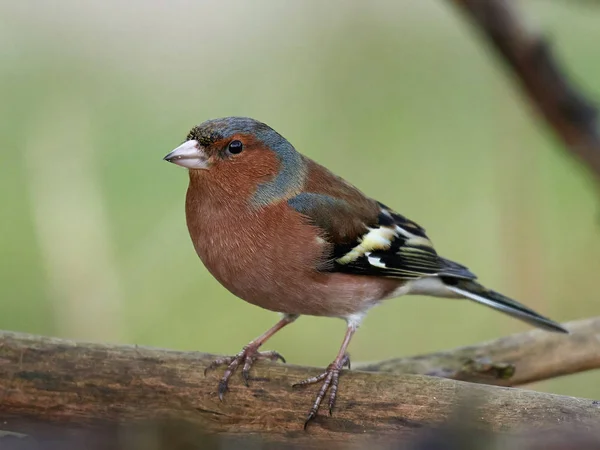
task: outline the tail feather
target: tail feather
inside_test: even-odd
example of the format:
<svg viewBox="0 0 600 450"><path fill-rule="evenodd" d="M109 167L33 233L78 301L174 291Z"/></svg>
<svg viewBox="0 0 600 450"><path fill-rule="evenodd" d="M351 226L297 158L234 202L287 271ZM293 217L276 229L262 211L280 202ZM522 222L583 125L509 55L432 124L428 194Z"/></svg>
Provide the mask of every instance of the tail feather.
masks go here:
<svg viewBox="0 0 600 450"><path fill-rule="evenodd" d="M448 289L459 295L502 312L540 328L555 332L568 333L568 331L559 324L539 314L520 303L492 290L486 288L480 284L474 281L445 277L441 277Z"/></svg>

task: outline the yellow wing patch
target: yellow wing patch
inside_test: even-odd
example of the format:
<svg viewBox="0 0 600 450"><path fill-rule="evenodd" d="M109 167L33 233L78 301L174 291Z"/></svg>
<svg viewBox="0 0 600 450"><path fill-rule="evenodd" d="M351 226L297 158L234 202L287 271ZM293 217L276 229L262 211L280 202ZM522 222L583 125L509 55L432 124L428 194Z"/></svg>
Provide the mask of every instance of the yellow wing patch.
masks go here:
<svg viewBox="0 0 600 450"><path fill-rule="evenodd" d="M369 232L362 237L359 244L342 257L338 258L336 261L340 264L347 264L354 261L369 252L380 250L385 250L389 249L393 241L397 236L396 231L394 228L386 226L382 226L377 228L369 228Z"/></svg>
<svg viewBox="0 0 600 450"><path fill-rule="evenodd" d="M401 234L408 238L406 242L408 245L412 245L419 246L419 245L433 248L433 244L429 239L422 237L416 235L412 233L397 225L396 226L396 230Z"/></svg>

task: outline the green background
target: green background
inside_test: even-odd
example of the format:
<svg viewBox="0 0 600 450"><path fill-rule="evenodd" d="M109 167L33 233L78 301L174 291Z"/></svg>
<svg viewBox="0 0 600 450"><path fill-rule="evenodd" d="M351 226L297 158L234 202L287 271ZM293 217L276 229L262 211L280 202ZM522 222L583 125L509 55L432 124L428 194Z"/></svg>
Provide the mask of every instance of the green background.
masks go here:
<svg viewBox="0 0 600 450"><path fill-rule="evenodd" d="M0 2L0 205L0 328L80 339L130 343L232 354L276 321L277 315L250 305L229 294L208 274L194 252L185 225L183 206L187 179L186 171L162 161L162 157L184 139L190 127L212 117L247 115L266 122L290 140L297 149L333 170L369 194L424 226L441 254L470 266L485 283L561 322L600 314L597 280L600 273L600 214L591 176L567 154L517 89L513 79L460 14L445 1L317 1L189 2L129 1L79 2ZM408 297L388 301L371 312L349 347L354 360L375 360L466 345L527 329L527 325L470 302ZM587 2L538 0L519 3L532 26L546 31L573 80L592 98L600 98L600 9ZM326 366L338 351L345 325L341 320L304 317L268 343L293 363ZM535 389L571 395L600 398L600 375L595 372L536 384Z"/></svg>

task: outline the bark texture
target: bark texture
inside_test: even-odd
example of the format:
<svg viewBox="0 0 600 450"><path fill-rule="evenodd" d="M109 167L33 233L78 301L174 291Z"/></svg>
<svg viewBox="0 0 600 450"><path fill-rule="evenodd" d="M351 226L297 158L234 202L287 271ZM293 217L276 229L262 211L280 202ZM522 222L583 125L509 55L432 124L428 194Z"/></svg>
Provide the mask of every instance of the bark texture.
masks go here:
<svg viewBox="0 0 600 450"><path fill-rule="evenodd" d="M426 355L402 358L397 358L371 363L354 364L357 369L367 371L387 372L397 374L417 374L432 375L459 380L503 386L516 386L569 374L600 368L600 316L566 323L565 327L570 331L569 336L536 329L479 344Z"/></svg>
<svg viewBox="0 0 600 450"><path fill-rule="evenodd" d="M360 443L366 439L408 436L422 428L444 423L456 416L466 417L467 405L476 428L494 432L515 432L526 426L527 430L548 430L563 426L585 430L594 430L600 422L600 404L593 400L553 395L524 390L475 384L435 377L347 371L342 376L336 410L332 418L324 413L303 432L303 420L315 393L315 388L292 389L291 384L318 373L319 369L280 364L257 363L249 388L244 386L239 376L234 379L223 403L218 400L216 392L220 371L204 376L203 370L215 356L201 353L173 351L125 345L93 344L2 331L0 335L0 408L1 430L34 435L41 427L64 426L86 428L109 424L175 421L196 427L209 434L218 433L230 436L259 436L263 441L295 443L305 446L326 442Z"/></svg>

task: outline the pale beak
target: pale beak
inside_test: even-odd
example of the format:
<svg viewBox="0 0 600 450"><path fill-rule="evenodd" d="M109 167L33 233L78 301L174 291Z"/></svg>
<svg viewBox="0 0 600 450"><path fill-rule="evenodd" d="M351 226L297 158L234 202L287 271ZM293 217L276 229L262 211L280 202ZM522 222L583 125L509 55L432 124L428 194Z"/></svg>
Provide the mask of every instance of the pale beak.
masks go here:
<svg viewBox="0 0 600 450"><path fill-rule="evenodd" d="M174 164L191 169L204 169L208 168L208 158L204 149L196 140L190 140L185 142L165 156L163 159Z"/></svg>

